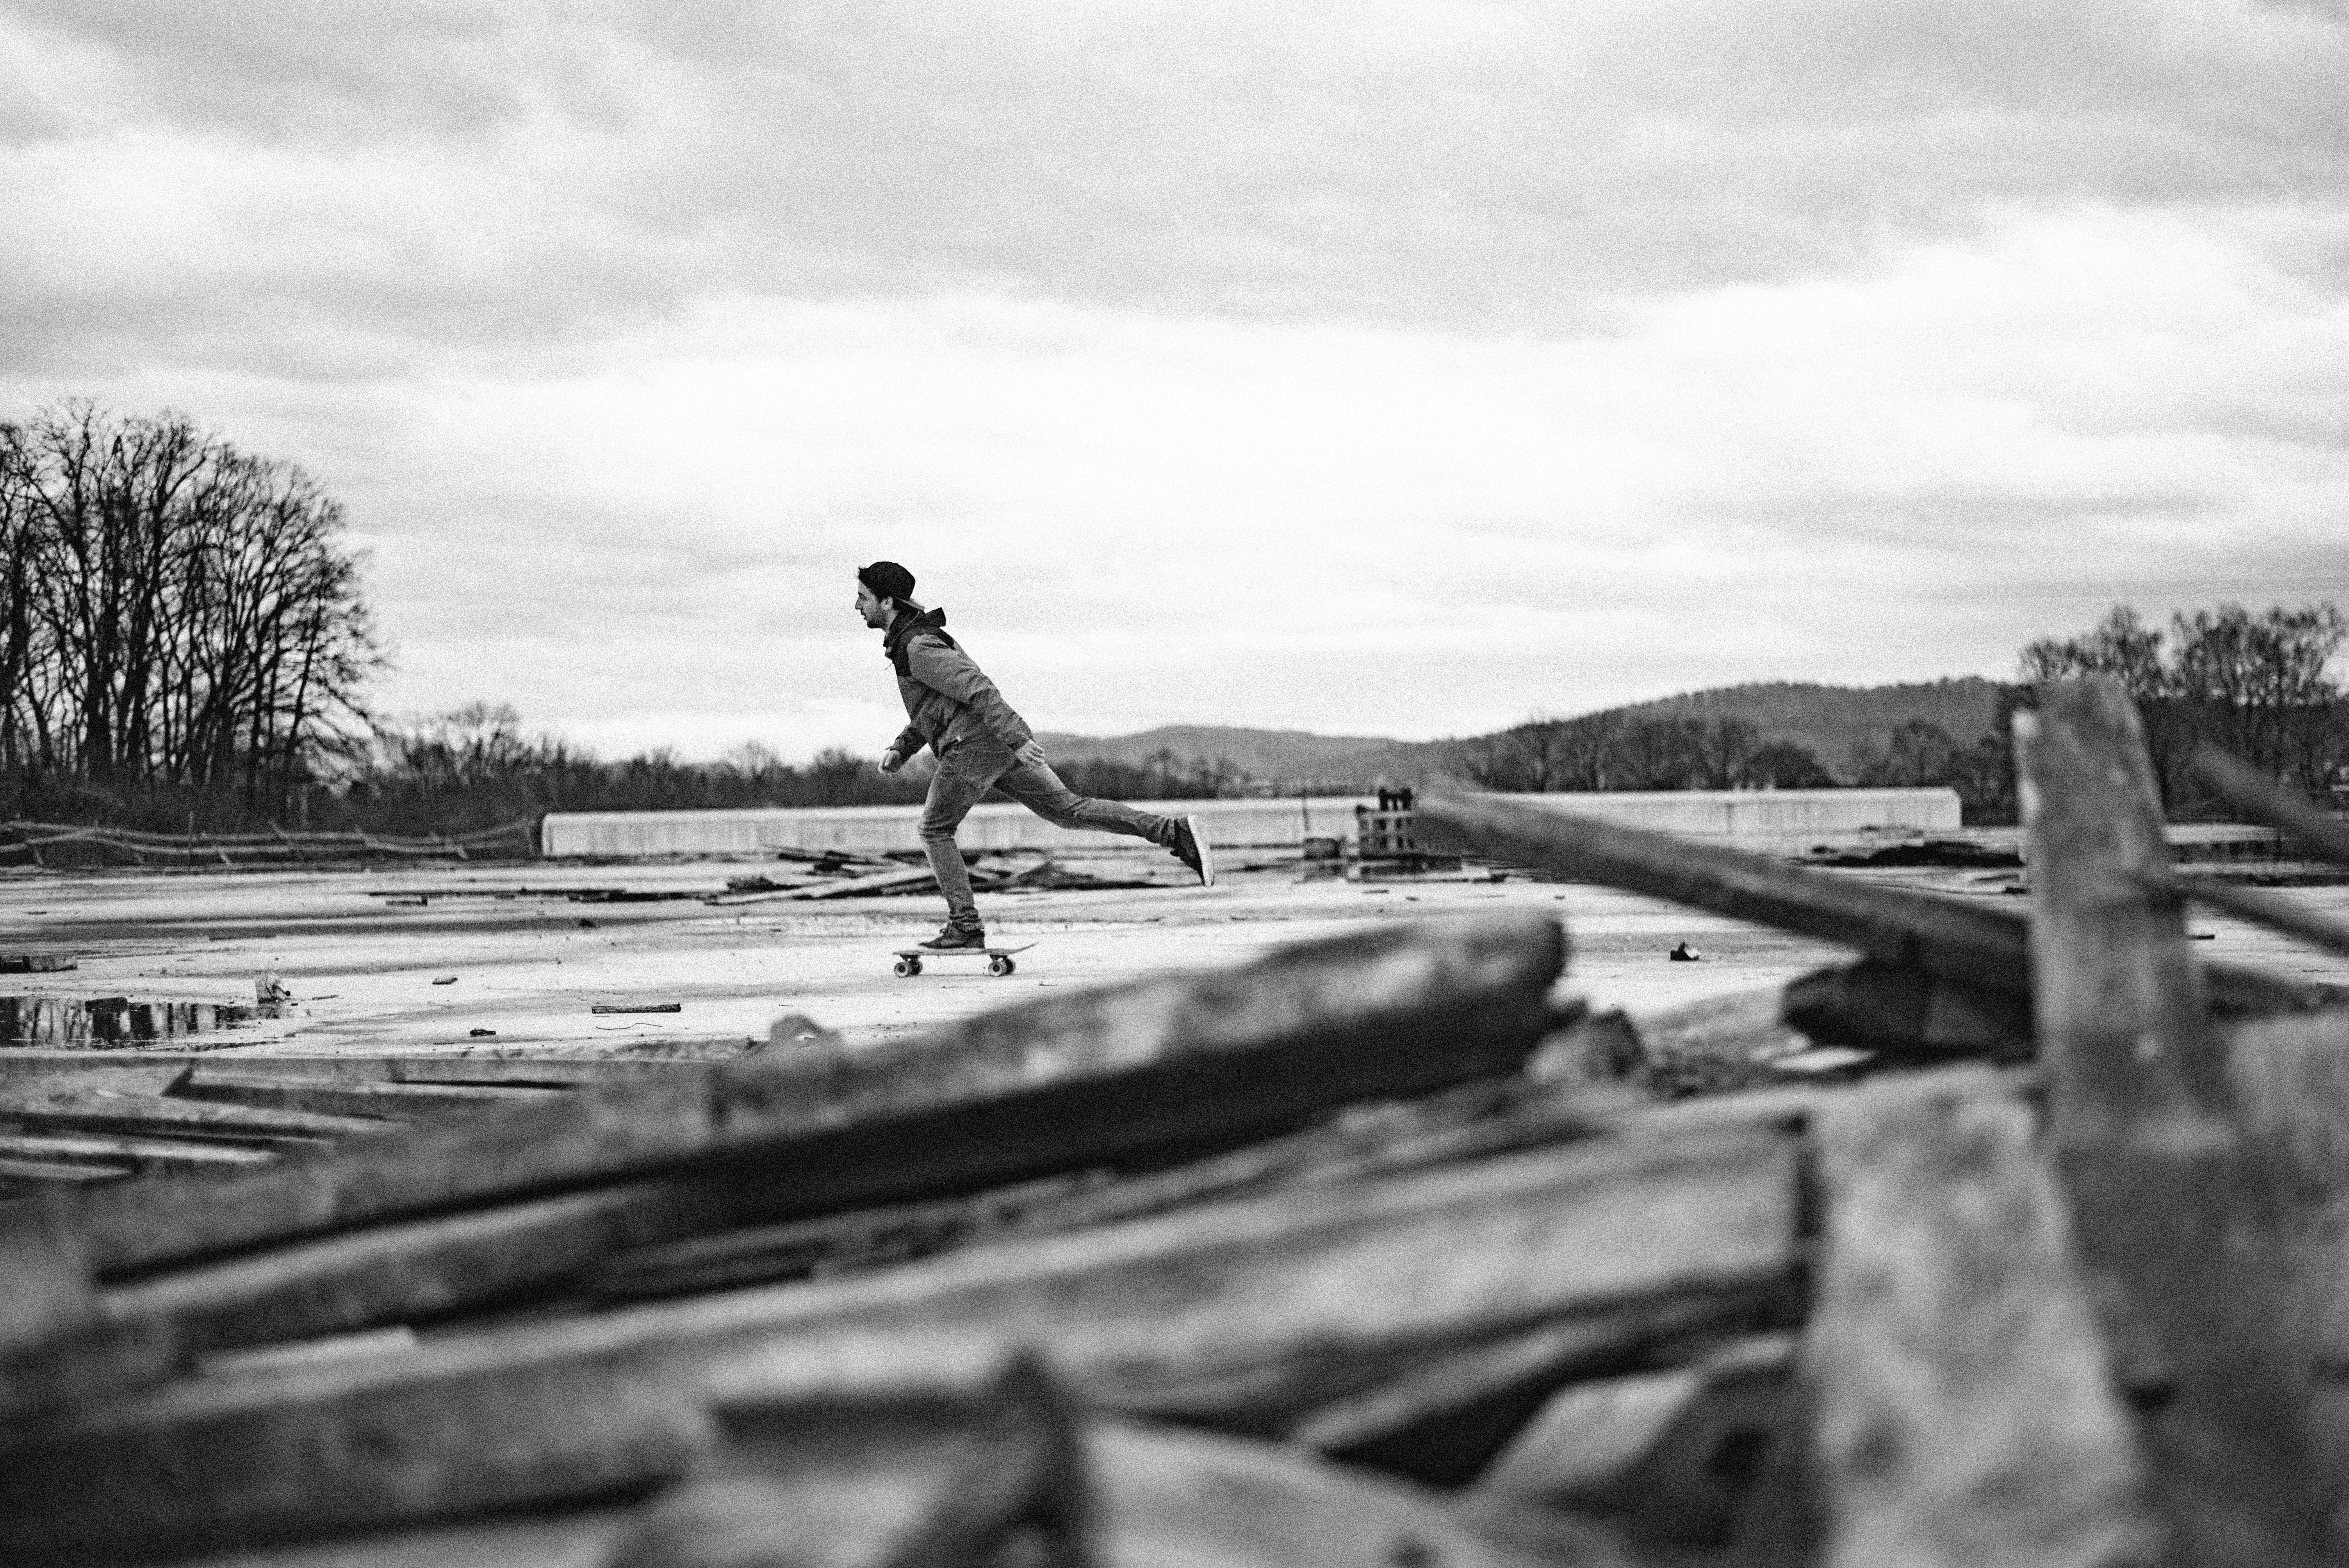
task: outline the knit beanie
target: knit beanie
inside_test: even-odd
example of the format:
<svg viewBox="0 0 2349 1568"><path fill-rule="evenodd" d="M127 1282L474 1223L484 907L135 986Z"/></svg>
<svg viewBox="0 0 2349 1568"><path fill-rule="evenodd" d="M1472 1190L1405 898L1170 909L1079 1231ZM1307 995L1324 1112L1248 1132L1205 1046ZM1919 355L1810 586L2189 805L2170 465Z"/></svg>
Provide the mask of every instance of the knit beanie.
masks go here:
<svg viewBox="0 0 2349 1568"><path fill-rule="evenodd" d="M913 595L916 584L914 574L895 562L880 561L859 569L856 573L858 580L877 597L904 603Z"/></svg>

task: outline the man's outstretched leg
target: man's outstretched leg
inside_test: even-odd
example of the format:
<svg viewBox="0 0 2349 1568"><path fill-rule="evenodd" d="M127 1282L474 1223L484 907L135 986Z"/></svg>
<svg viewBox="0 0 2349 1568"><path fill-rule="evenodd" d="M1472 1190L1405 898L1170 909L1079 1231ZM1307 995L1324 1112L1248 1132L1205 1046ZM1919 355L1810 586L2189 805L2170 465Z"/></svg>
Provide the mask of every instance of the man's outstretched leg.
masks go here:
<svg viewBox="0 0 2349 1568"><path fill-rule="evenodd" d="M987 940L966 866L955 836L961 822L990 786L991 779L977 777L955 764L957 759L942 761L930 784L919 828L923 846L947 905L947 922L937 936L918 945L936 951L984 947Z"/></svg>
<svg viewBox="0 0 2349 1568"><path fill-rule="evenodd" d="M1057 826L1069 829L1107 831L1142 838L1170 851L1207 886L1215 881L1212 851L1195 817L1171 817L1140 810L1121 802L1077 796L1044 761L1021 761L992 781L993 787Z"/></svg>

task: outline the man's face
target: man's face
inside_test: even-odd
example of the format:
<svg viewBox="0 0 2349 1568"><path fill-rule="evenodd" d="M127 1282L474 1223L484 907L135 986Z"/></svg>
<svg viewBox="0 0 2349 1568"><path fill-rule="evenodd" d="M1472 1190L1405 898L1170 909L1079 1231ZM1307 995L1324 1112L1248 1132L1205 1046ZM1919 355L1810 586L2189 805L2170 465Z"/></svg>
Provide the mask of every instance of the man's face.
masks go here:
<svg viewBox="0 0 2349 1568"><path fill-rule="evenodd" d="M886 629L891 616L889 602L879 598L859 579L857 585L855 607L867 627L874 629Z"/></svg>

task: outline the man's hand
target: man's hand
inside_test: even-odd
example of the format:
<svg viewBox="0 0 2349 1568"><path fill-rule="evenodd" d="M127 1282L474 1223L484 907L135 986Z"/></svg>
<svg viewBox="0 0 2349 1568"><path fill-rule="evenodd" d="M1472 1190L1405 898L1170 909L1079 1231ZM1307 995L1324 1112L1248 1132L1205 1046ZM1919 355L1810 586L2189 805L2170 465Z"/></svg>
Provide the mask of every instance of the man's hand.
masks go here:
<svg viewBox="0 0 2349 1568"><path fill-rule="evenodd" d="M1031 738L1014 753L1015 761L1025 766L1041 767L1046 765L1046 755L1040 743Z"/></svg>
<svg viewBox="0 0 2349 1568"><path fill-rule="evenodd" d="M894 746L885 751L878 761L878 770L885 775L895 775L904 764L904 758Z"/></svg>

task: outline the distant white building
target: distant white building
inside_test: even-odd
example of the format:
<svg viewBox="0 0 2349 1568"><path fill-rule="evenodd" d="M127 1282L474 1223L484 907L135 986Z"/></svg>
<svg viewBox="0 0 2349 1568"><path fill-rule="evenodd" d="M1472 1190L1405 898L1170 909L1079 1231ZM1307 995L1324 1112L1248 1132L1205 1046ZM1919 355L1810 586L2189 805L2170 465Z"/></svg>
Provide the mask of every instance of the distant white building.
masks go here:
<svg viewBox="0 0 2349 1568"><path fill-rule="evenodd" d="M1510 796L1519 803L1694 837L1775 846L1873 835L1911 837L1957 830L1961 820L1956 792L1938 788L1570 793ZM754 856L783 849L879 853L919 848L917 805L823 808L573 813L548 813L541 828L541 852L550 857ZM1370 795L1309 798L1133 802L1145 810L1199 817L1212 842L1232 848L1296 848L1308 835L1351 839L1356 805L1375 805ZM966 849L1132 848L1136 841L1114 835L1059 830L1016 804L998 803L975 808L957 836Z"/></svg>

